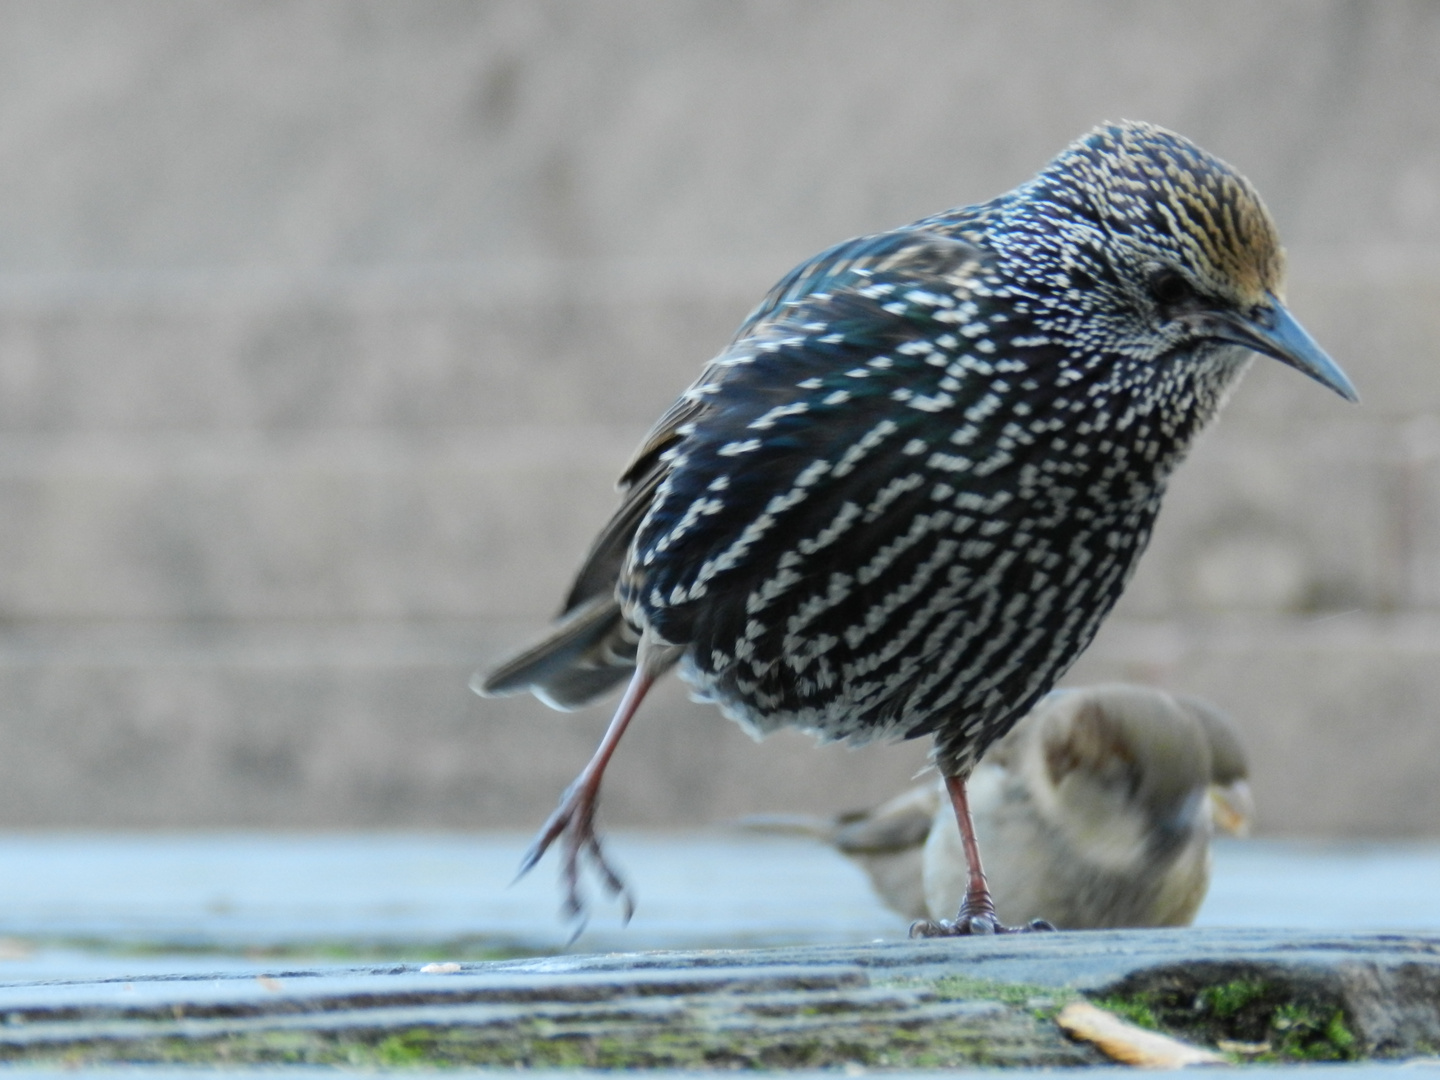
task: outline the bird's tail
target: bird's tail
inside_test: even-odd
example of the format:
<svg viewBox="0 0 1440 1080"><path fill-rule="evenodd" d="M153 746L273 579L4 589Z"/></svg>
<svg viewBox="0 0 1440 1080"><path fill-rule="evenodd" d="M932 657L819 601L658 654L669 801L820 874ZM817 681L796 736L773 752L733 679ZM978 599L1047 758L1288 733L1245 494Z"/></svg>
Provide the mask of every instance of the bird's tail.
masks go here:
<svg viewBox="0 0 1440 1080"><path fill-rule="evenodd" d="M912 788L874 808L847 812L831 818L797 814L764 814L747 816L738 822L741 828L754 832L809 837L830 845L848 855L875 855L892 854L921 847L927 839L940 799L940 788L934 783L925 783Z"/></svg>
<svg viewBox="0 0 1440 1080"><path fill-rule="evenodd" d="M839 827L836 819L802 814L773 813L748 815L739 819L735 824L742 830L769 835L800 836L815 839L828 844L833 842Z"/></svg>
<svg viewBox="0 0 1440 1080"><path fill-rule="evenodd" d="M639 635L621 615L619 604L612 596L596 596L566 613L545 638L488 671L478 673L471 679L471 689L484 696L508 696L529 691L554 709L571 710L587 705L630 677L635 668Z"/></svg>

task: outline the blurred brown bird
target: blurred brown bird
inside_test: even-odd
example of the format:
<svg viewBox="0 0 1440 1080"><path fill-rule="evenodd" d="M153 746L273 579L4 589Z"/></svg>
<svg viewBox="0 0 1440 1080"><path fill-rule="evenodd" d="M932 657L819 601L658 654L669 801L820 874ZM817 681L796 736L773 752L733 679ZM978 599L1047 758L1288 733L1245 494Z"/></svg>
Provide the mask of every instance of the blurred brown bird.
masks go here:
<svg viewBox="0 0 1440 1080"><path fill-rule="evenodd" d="M970 786L976 834L988 853L986 871L996 903L1023 920L1042 918L1067 929L1188 925L1209 890L1211 836L1215 828L1243 836L1253 817L1244 750L1231 719L1206 701L1136 687L1110 685L1055 693L1045 699L991 750L972 775ZM949 917L965 893L967 869L955 816L941 784L923 784L873 809L826 822L813 819L754 820L758 826L819 835L862 866L886 905L917 922L914 933L925 935L929 920Z"/></svg>

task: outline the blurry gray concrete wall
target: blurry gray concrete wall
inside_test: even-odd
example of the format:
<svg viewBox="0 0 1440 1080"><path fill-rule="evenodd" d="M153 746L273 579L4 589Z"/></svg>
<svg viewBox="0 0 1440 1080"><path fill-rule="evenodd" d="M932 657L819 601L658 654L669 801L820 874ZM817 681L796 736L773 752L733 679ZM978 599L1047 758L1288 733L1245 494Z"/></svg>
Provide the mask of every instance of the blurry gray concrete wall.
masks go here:
<svg viewBox="0 0 1440 1080"><path fill-rule="evenodd" d="M587 756L607 710L560 716L529 700L479 701L464 689L468 672L539 630L613 498L612 481L639 436L775 277L829 242L993 195L1023 180L1073 137L1105 118L1146 118L1182 131L1247 172L1270 203L1291 251L1293 309L1361 387L1360 409L1263 360L1181 474L1131 594L1070 681L1126 678L1205 695L1233 711L1247 731L1263 823L1272 833L1440 833L1440 6L1427 2L751 2L719 0L276 0L270 1L0 0L0 825L533 825ZM612 823L695 823L762 809L837 809L885 796L922 763L923 746L848 751L785 735L759 746L671 685L627 737L606 793Z"/></svg>

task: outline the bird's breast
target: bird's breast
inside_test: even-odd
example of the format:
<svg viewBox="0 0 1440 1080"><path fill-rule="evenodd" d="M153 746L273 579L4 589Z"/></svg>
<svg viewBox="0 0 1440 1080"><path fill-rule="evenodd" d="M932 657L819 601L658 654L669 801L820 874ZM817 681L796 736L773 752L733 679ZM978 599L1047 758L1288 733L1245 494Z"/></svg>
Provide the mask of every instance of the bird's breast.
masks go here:
<svg viewBox="0 0 1440 1080"><path fill-rule="evenodd" d="M1089 641L1115 600L1147 539L1164 484L1144 446L1148 438L1063 428L1052 413L1007 418L983 398L944 428L930 422L930 435L893 414L868 417L848 445L821 453L762 445L725 454L681 451L667 493L673 513L641 534L635 599L640 621L668 641L687 644L686 677L730 714L757 731L797 725L837 739L920 734L960 717L966 740L986 741L1041 693Z"/></svg>
<svg viewBox="0 0 1440 1080"><path fill-rule="evenodd" d="M870 279L860 289L808 298L792 315L738 343L714 362L690 393L696 406L666 453L666 473L637 532L619 588L627 618L657 639L686 647L686 676L732 716L759 731L794 725L854 740L941 730L945 742L979 751L1031 705L1090 641L1146 544L1167 476L1188 440L1195 408L1185 394L1156 395L1147 383L1127 384L1123 357L1079 354L1040 329L1015 298L967 261L941 288Z"/></svg>

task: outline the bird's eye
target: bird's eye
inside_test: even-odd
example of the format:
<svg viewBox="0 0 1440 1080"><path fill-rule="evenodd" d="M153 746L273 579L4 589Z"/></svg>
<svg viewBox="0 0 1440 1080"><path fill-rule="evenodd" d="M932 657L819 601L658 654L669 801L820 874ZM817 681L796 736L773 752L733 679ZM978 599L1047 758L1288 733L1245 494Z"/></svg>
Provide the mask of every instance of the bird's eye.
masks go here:
<svg viewBox="0 0 1440 1080"><path fill-rule="evenodd" d="M1156 271L1149 282L1152 295L1161 308L1171 309L1197 297L1197 292L1185 276L1173 269L1163 268Z"/></svg>

